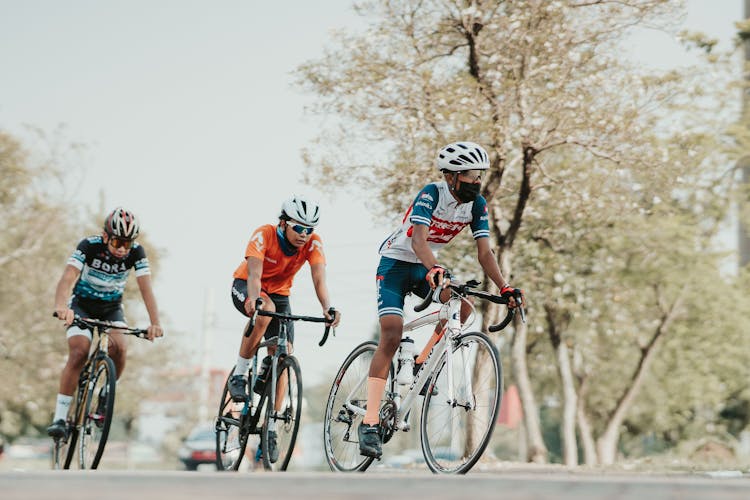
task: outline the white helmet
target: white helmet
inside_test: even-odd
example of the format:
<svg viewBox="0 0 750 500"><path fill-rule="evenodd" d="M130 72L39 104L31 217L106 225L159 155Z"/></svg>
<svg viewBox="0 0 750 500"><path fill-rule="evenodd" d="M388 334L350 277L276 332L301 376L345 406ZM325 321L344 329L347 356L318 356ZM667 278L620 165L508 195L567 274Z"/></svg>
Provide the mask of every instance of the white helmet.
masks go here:
<svg viewBox="0 0 750 500"><path fill-rule="evenodd" d="M320 209L318 204L302 196L295 195L283 202L281 210L280 218L284 220L292 219L310 227L314 227L318 224Z"/></svg>
<svg viewBox="0 0 750 500"><path fill-rule="evenodd" d="M437 166L442 171L448 171L455 172L478 169L479 170L485 170L489 168L489 161L487 151L476 143L463 141L449 144L441 149L437 158Z"/></svg>

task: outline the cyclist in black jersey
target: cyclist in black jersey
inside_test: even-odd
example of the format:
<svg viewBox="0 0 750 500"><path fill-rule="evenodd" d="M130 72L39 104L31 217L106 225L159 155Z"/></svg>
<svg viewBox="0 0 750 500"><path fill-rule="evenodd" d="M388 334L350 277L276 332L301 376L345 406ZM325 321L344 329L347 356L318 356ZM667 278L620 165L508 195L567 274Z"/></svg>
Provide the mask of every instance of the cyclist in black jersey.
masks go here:
<svg viewBox="0 0 750 500"><path fill-rule="evenodd" d="M67 327L68 359L61 375L53 423L46 429L51 437L63 437L66 429L65 422L79 375L87 359L93 334L88 330L70 326L75 315L109 321L124 323L124 312L122 306L122 295L130 270L135 269L136 280L149 316L148 340L163 336L156 300L152 289L149 264L144 248L135 242L139 232L139 223L133 213L118 207L106 217L102 234L83 239L69 259L56 289L54 310L57 316ZM109 354L115 363L118 379L125 368L126 344L123 333L114 329L110 333Z"/></svg>

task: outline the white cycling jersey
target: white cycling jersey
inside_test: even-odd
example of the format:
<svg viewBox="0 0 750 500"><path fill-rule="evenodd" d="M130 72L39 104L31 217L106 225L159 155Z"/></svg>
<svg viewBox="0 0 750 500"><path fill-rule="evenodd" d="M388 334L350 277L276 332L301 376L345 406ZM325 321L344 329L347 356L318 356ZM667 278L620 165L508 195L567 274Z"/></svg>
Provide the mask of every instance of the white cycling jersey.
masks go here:
<svg viewBox="0 0 750 500"><path fill-rule="evenodd" d="M489 224L486 200L480 195L472 202L460 203L451 195L448 184L444 181L429 184L420 191L406 212L401 225L382 243L379 251L380 255L398 260L415 263L420 262L412 248L412 239L413 225L429 225L428 243L435 256L441 248L455 237L465 226L470 225L474 239L489 237Z"/></svg>

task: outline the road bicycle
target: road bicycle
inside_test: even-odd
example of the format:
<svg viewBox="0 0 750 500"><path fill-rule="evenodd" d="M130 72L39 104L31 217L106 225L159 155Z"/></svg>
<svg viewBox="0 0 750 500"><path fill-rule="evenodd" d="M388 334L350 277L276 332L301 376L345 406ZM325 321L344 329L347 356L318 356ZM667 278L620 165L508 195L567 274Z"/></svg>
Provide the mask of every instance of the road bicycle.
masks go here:
<svg viewBox="0 0 750 500"><path fill-rule="evenodd" d="M256 303L256 311L246 329L245 336L249 336L253 328L256 315L278 318L280 324L279 335L261 342L252 360L248 376L249 396L245 402L234 402L229 392L229 379L234 373L234 366L230 371L223 390L215 423L216 439L216 466L218 470L238 470L245 456L249 435L260 434L260 455L264 468L268 470L285 471L291 458L300 424L302 401L302 381L299 363L295 356L288 354L288 325L295 321L330 323L325 317L302 316L266 311L259 309L261 303ZM276 351L270 356L267 373L258 369L260 348L274 347ZM331 326L327 324L318 346L323 346L327 340ZM258 377L266 381L262 388L257 388ZM332 307L327 313L334 318L335 311ZM278 453L278 458L271 452L273 446Z"/></svg>
<svg viewBox="0 0 750 500"><path fill-rule="evenodd" d="M427 465L433 473L466 473L475 465L489 443L497 418L502 395L502 367L497 348L485 333L465 331L477 316L468 297L472 296L498 304L508 304L511 295L518 307L508 309L506 317L499 324L488 327L491 332L499 331L510 323L518 310L525 321L521 290L515 288L512 294L500 296L476 289L481 283L473 280L466 283L449 281L450 298L436 311L404 324L404 334L423 326L443 323L442 334L424 363L412 372L414 360L401 354L405 343L414 342L408 336L404 337L389 370L384 397L379 412L383 443L387 443L397 430L410 431L412 409L418 396L424 394L419 425L422 451ZM368 375L371 361L378 344L373 340L358 345L344 361L335 378L328 396L324 422L324 445L327 462L333 471L365 471L375 458L360 456L357 429L366 412ZM419 313L429 306L446 286L440 286L414 309ZM461 325L460 312L462 301L472 306L472 312L465 325Z"/></svg>
<svg viewBox="0 0 750 500"><path fill-rule="evenodd" d="M114 362L108 355L109 339L109 330L114 329L141 338L147 338L147 329L131 328L120 322L103 321L75 316L72 325L91 330L96 338L85 365L80 374L73 403L70 408L66 421L66 431L64 437L54 438L52 453L52 464L54 469L69 469L77 450L77 462L80 469L97 469L103 454L108 436L114 411L116 380L116 370Z"/></svg>

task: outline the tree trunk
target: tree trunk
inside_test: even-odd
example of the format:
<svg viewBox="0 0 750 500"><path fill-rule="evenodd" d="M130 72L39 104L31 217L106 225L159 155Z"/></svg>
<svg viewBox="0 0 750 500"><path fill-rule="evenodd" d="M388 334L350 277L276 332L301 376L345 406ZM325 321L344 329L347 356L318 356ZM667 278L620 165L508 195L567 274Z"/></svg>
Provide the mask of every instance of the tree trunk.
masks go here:
<svg viewBox="0 0 750 500"><path fill-rule="evenodd" d="M567 344L563 341L561 332L566 329L570 316L564 312L560 313L555 307L549 304L545 304L544 309L547 321L548 334L555 353L558 374L560 377L563 396L563 411L560 429L564 464L568 466L576 466L578 462L578 453L575 429L576 425L576 417L577 397L572 367Z"/></svg>
<svg viewBox="0 0 750 500"><path fill-rule="evenodd" d="M523 408L524 427L528 446L527 461L537 463L547 463L547 450L542 437L538 408L532 390L526 362L526 350L527 328L525 323L518 321L515 324L515 333L512 344L511 360L513 375L519 391L519 395Z"/></svg>
<svg viewBox="0 0 750 500"><path fill-rule="evenodd" d="M576 409L578 427L584 454L584 463L589 466L593 466L598 465L598 457L596 449L596 444L593 435L592 428L585 410L585 398L587 383L586 378L579 384L579 391Z"/></svg>
<svg viewBox="0 0 750 500"><path fill-rule="evenodd" d="M556 354L559 374L562 382L563 400L563 412L561 426L562 448L564 464L568 466L574 466L578 465L578 452L576 436L576 421L577 395L568 352L568 348L565 342L559 342L556 348Z"/></svg>
<svg viewBox="0 0 750 500"><path fill-rule="evenodd" d="M679 297L663 315L648 344L641 349L641 357L631 378L631 382L618 402L604 432L597 441L597 445L600 463L609 466L615 462L620 433L620 429L625 416L630 408L642 385L646 374L656 352L657 343L663 336L669 327L681 302L681 297Z"/></svg>

